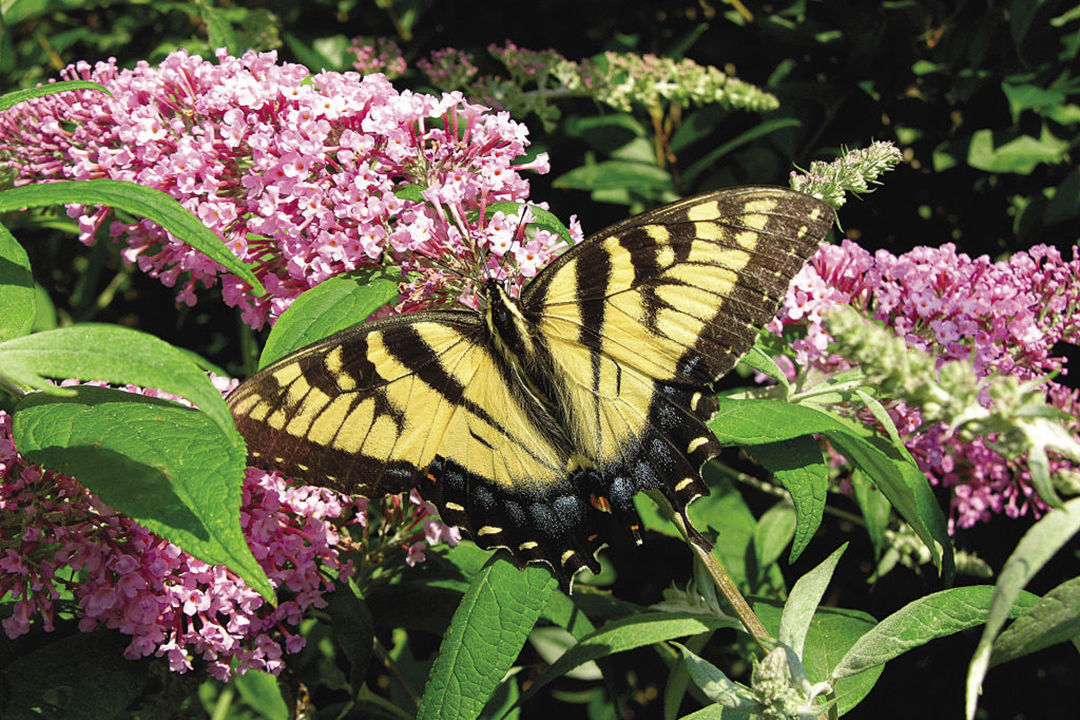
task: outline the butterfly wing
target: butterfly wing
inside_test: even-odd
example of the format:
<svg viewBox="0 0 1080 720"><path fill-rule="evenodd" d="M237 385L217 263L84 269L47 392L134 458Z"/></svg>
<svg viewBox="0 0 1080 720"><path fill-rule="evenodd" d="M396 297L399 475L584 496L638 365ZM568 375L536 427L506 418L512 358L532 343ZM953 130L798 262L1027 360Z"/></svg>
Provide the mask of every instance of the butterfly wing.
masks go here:
<svg viewBox="0 0 1080 720"><path fill-rule="evenodd" d="M448 523L466 528L482 547L508 546L519 563L541 560L550 564L566 589L573 574L584 565L600 571L593 555L599 542L582 538L586 504L568 478L569 444L537 407L492 349L480 318L472 312L432 312L411 314L349 328L271 364L238 386L227 399L247 445L251 464L315 484L373 497L418 487L424 497L436 503Z"/></svg>
<svg viewBox="0 0 1080 720"><path fill-rule="evenodd" d="M774 316L790 282L830 229L835 214L825 203L781 187L744 187L694 197L629 219L585 240L544 271L522 294L523 307L536 320L568 422L571 442L596 465L596 487L629 525L637 520L630 499L640 489L661 488L681 513L693 498L706 492L699 468L720 450L717 441L704 424L717 407L711 388L753 344L757 330Z"/></svg>

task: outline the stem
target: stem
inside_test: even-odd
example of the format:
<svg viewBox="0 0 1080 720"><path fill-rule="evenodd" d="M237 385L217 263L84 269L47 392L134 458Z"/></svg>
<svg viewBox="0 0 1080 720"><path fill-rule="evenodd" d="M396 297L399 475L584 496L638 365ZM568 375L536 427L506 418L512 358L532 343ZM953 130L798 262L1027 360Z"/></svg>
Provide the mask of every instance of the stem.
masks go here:
<svg viewBox="0 0 1080 720"><path fill-rule="evenodd" d="M376 656L391 675L396 680L415 708L419 709L420 701L420 697L411 686L407 679L393 660L386 649L376 636L374 640L373 650Z"/></svg>
<svg viewBox="0 0 1080 720"><path fill-rule="evenodd" d="M681 514L675 513L672 518L679 530L686 538L713 578L717 587L732 606L735 613L746 629L753 637L763 651L769 652L768 641L772 638L737 587L734 581L713 553L715 547L699 532L685 522Z"/></svg>

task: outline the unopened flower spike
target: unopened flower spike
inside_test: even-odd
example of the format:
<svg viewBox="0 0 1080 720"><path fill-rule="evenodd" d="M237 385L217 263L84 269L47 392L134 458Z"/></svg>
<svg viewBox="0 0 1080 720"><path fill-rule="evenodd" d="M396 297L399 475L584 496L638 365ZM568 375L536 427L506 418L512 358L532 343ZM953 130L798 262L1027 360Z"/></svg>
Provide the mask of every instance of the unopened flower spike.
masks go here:
<svg viewBox="0 0 1080 720"><path fill-rule="evenodd" d="M846 202L845 191L858 195L872 192L873 185L880 184L877 178L894 168L903 159L900 150L889 141L877 141L865 148L846 151L843 156L831 162L812 161L808 170L791 173L789 183L793 189L820 199L835 208L841 207Z"/></svg>

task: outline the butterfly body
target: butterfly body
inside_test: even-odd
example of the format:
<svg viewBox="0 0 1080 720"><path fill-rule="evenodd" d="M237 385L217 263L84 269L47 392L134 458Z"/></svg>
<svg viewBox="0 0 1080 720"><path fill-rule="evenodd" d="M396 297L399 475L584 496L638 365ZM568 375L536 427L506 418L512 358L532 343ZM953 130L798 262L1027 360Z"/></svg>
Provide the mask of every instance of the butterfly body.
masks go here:
<svg viewBox="0 0 1080 720"><path fill-rule="evenodd" d="M706 491L699 470L720 448L705 423L717 407L712 387L753 344L756 328L773 317L790 281L831 226L833 213L825 204L779 187L726 190L672 204L622 222L573 247L531 281L516 300L495 280L484 283L482 311L436 311L400 316L352 327L272 364L241 384L228 398L254 464L345 491L373 495L415 487L438 506L445 522L464 527L482 547L507 546L520 564L537 561L548 563L566 590L580 567L599 569L595 556L608 517L640 539L633 497L640 490L659 489L683 515L689 502Z"/></svg>

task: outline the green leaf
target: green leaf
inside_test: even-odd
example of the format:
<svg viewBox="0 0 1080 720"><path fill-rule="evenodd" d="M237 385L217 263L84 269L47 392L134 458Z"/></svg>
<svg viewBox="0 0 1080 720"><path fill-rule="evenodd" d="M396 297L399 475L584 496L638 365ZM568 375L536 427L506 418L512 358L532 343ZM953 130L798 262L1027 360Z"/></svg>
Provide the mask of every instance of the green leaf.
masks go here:
<svg viewBox="0 0 1080 720"><path fill-rule="evenodd" d="M99 83L83 80L58 81L57 82L32 88L22 89L6 93L0 97L0 112L7 110L19 103L30 99L67 91L83 89L100 91L111 97L112 93Z"/></svg>
<svg viewBox="0 0 1080 720"><path fill-rule="evenodd" d="M786 128L802 126L803 122L795 118L779 118L764 121L732 139L725 142L692 163L682 174L682 179L685 184L691 184L705 171L715 167L720 159L742 146L761 137Z"/></svg>
<svg viewBox="0 0 1080 720"><path fill-rule="evenodd" d="M28 256L22 247L4 226L0 224L0 308L4 308L0 315L0 342L25 335L30 331L36 315L36 291Z"/></svg>
<svg viewBox="0 0 1080 720"><path fill-rule="evenodd" d="M562 627L537 627L530 633L529 642L544 662L550 665L576 644L577 639ZM594 681L602 679L602 673L596 662L590 661L579 666L568 672L566 676L572 679L586 681Z"/></svg>
<svg viewBox="0 0 1080 720"><path fill-rule="evenodd" d="M813 616L806 637L802 660L804 668L812 684L828 680L831 670L857 639L873 627L876 621L873 617L863 612L855 610L821 607ZM880 666L855 676L841 679L833 683L839 714L847 713L870 692L882 670ZM778 634L782 610L777 602L758 600L753 602L753 609L768 631L774 636Z"/></svg>
<svg viewBox="0 0 1080 720"><path fill-rule="evenodd" d="M244 446L221 394L207 375L196 365L189 354L151 335L120 326L99 324L81 324L16 338L0 344L0 374L56 396L72 396L72 390L49 385L44 378L99 380L115 384L129 383L172 393L188 399L212 419L236 448Z"/></svg>
<svg viewBox="0 0 1080 720"><path fill-rule="evenodd" d="M788 491L795 509L796 523L794 538L789 556L789 563L794 563L808 545L821 523L826 503L829 481L829 472L822 455L821 447L816 440L808 435L781 441L756 445L749 449L749 454L772 474L775 479Z"/></svg>
<svg viewBox="0 0 1080 720"><path fill-rule="evenodd" d="M796 525L796 516L793 506L785 500L775 504L762 515L755 527L753 537L753 544L755 555L755 561L758 567L764 569L777 562L784 549L793 538Z"/></svg>
<svg viewBox="0 0 1080 720"><path fill-rule="evenodd" d="M983 679L989 666L993 643L1009 615L1021 591L1038 570L1072 537L1080 530L1080 498L1075 498L1065 503L1063 509L1052 509L1030 528L1013 550L998 578L985 627L969 666L966 691L966 719L973 720Z"/></svg>
<svg viewBox="0 0 1080 720"><path fill-rule="evenodd" d="M708 528L723 540L716 543L714 551L720 562L743 591L748 592L758 589L764 581L773 588L783 587L783 578L777 565L767 569L749 567L754 557L750 549L757 522L738 490L727 479L720 475L717 465L710 463L702 471L711 494L697 499L689 506L688 513L694 526L700 529ZM645 493L640 493L634 498L635 506L646 528L676 538L682 537L673 524L661 515L655 502Z"/></svg>
<svg viewBox="0 0 1080 720"><path fill-rule="evenodd" d="M741 627L737 622L730 619L687 613L647 612L611 621L585 638L564 654L543 673L523 695L524 699L528 699L549 683L585 663L625 651L665 641L723 628Z"/></svg>
<svg viewBox="0 0 1080 720"><path fill-rule="evenodd" d="M130 182L101 179L64 181L21 186L0 192L0 213L31 207L76 204L116 208L155 222L186 244L201 252L250 285L254 295L265 296L265 289L252 270L231 252L220 239L194 215L166 193Z"/></svg>
<svg viewBox="0 0 1080 720"><path fill-rule="evenodd" d="M548 570L533 566L520 571L500 554L494 556L473 580L450 624L434 663L417 714L418 720L474 720L514 662L556 585Z"/></svg>
<svg viewBox="0 0 1080 720"><path fill-rule="evenodd" d="M781 401L762 399L734 399L719 397L719 409L708 424L723 444L754 445L776 442L815 433L824 434L847 459L863 469L874 481L901 515L912 527L927 546L935 563L948 580L955 571L953 555L944 517L925 477L909 455L861 424L813 408Z"/></svg>
<svg viewBox="0 0 1080 720"><path fill-rule="evenodd" d="M234 683L243 701L253 710L261 720L290 720L289 710L283 696L276 677L265 671L251 669L235 677Z"/></svg>
<svg viewBox="0 0 1080 720"><path fill-rule="evenodd" d="M985 129L975 132L969 145L967 161L971 167L994 173L1012 173L1028 175L1041 163L1056 164L1066 161L1069 143L1054 136L1044 124L1040 137L1036 138L1029 135L1022 135L995 147L992 129Z"/></svg>
<svg viewBox="0 0 1080 720"><path fill-rule="evenodd" d="M679 643L672 643L681 651L684 662L694 683L710 701L724 707L749 712L760 707L754 694L746 687L729 679L720 669L699 657Z"/></svg>
<svg viewBox="0 0 1080 720"><path fill-rule="evenodd" d="M1014 621L995 641L990 662L992 666L1022 657L1058 643L1066 642L1080 635L1080 577L1075 577L1060 584L1048 592Z"/></svg>
<svg viewBox="0 0 1080 720"><path fill-rule="evenodd" d="M797 657L802 657L806 638L812 620L835 570L841 556L846 549L848 543L844 543L821 563L796 581L784 606L780 621L777 639L792 649Z"/></svg>
<svg viewBox="0 0 1080 720"><path fill-rule="evenodd" d="M778 366L772 356L768 354L758 342L752 347L750 351L739 360L739 365L757 371L774 379L786 390L790 389L790 384L785 373Z"/></svg>
<svg viewBox="0 0 1080 720"><path fill-rule="evenodd" d="M259 368L264 367L288 354L366 320L376 310L398 296L399 280L379 270L365 270L353 274L334 276L301 294L280 317L269 334L259 361Z"/></svg>
<svg viewBox="0 0 1080 720"><path fill-rule="evenodd" d="M573 244L569 231L556 214L530 203L523 203L508 201L490 203L486 208L489 214L500 211L509 216L517 216L521 214L523 205L528 207L535 220L531 225L547 230L558 235L568 244Z"/></svg>
<svg viewBox="0 0 1080 720"><path fill-rule="evenodd" d="M555 179L552 184L553 187L563 189L600 190L634 188L638 190L654 190L671 191L673 187L670 174L657 166L645 163L611 160L575 168Z"/></svg>
<svg viewBox="0 0 1080 720"><path fill-rule="evenodd" d="M238 45L237 38L230 23L223 13L211 5L210 0L203 0L199 3L201 16L207 27L208 43L212 51L221 48L226 48L231 56L238 56L242 53Z"/></svg>
<svg viewBox="0 0 1080 720"><path fill-rule="evenodd" d="M911 602L887 617L858 639L834 667L831 674L835 678L845 678L876 667L880 668L889 661L913 649L938 638L945 637L985 623L994 589L989 586L969 586L936 592ZM1035 601L1035 596L1027 595L1021 599L1021 606L1031 607Z"/></svg>
<svg viewBox="0 0 1080 720"><path fill-rule="evenodd" d="M233 443L204 413L170 402L105 388L85 386L72 388L74 397L57 398L37 392L19 400L14 415L14 441L21 454L30 462L73 477L109 505L203 561L213 565L226 565L266 598L275 597L271 584L246 543L240 524L241 489L246 458L243 448Z"/></svg>

